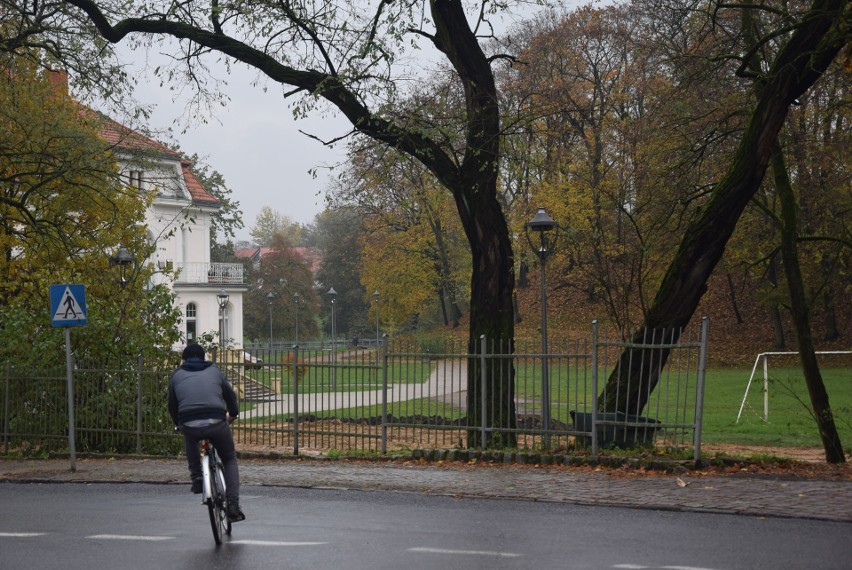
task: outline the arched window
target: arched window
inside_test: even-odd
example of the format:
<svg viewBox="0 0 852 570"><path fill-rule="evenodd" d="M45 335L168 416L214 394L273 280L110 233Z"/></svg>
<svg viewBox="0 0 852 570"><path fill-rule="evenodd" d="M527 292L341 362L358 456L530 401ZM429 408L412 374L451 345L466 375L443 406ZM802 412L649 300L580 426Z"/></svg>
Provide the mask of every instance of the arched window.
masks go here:
<svg viewBox="0 0 852 570"><path fill-rule="evenodd" d="M189 344L197 341L197 328L196 321L197 311L195 303L188 303L186 306L186 342Z"/></svg>

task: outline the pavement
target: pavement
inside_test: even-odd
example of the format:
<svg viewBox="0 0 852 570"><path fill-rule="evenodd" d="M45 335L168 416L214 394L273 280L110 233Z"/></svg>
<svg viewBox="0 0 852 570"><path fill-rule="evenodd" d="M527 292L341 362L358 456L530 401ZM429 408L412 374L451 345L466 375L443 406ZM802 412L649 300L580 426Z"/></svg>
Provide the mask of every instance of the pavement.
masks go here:
<svg viewBox="0 0 852 570"><path fill-rule="evenodd" d="M239 461L242 485L405 492L462 497L543 501L586 505L716 513L751 516L811 519L852 523L852 479L826 480L767 474L739 473L709 476L695 471L675 473L598 469L586 467L444 462L294 458L276 459L243 458ZM0 459L0 483L148 483L185 485L189 493L188 474L184 458L82 458L78 457L73 472L69 459Z"/></svg>

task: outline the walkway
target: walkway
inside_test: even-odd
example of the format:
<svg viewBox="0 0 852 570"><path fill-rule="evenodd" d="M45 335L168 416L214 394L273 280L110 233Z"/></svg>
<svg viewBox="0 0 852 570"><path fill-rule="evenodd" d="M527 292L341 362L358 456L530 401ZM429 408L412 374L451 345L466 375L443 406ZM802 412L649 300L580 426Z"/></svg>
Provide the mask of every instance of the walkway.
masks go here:
<svg viewBox="0 0 852 570"><path fill-rule="evenodd" d="M297 398L292 394L280 394L269 400L256 403L254 408L240 415L248 420L270 416L295 414L297 402L299 415L314 414L328 410L343 409L357 407L382 406L382 389L374 390L339 392L312 392L301 394ZM465 363L457 360L433 362L434 367L428 379L422 383L412 383L390 384L387 391L387 403L392 403L425 398L444 400L461 401L457 394L467 390L467 372Z"/></svg>
<svg viewBox="0 0 852 570"><path fill-rule="evenodd" d="M852 523L852 479L830 480L795 479L768 475L737 474L726 476L702 476L698 473L654 474L553 466L543 467L453 463L433 464L410 461L370 461L316 460L308 458L241 459L242 484L250 485L395 491L454 496L545 501L588 505L719 513L758 516L816 519ZM179 459L120 459L78 459L76 472L72 473L67 460L20 460L0 459L0 482L151 482L188 485L185 460Z"/></svg>

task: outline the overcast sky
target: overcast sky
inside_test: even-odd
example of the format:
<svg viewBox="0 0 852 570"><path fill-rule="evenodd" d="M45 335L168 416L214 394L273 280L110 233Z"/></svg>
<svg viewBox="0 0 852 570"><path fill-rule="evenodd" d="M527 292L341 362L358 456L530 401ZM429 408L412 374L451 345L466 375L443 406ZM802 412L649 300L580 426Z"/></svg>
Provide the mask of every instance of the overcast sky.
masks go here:
<svg viewBox="0 0 852 570"><path fill-rule="evenodd" d="M142 81L133 95L141 104L155 106L147 125L154 136L166 142L176 141L186 155L196 154L205 159L209 166L223 175L227 186L232 190L232 198L240 203L245 227L237 232L237 239L250 240L249 231L262 207L267 206L302 224L310 223L324 207L324 198L331 174L326 167L340 163L345 157L345 146L342 142L331 148L301 133L306 131L325 140L340 137L350 129L349 123L338 117L322 118L316 115L296 121L282 95L280 86L271 83L266 91L260 86L251 86L257 74L243 67L233 67L224 90L231 99L225 107L215 109L207 122L193 121L187 124L186 97L176 96L151 76L149 81ZM310 169L318 169L316 177L311 175Z"/></svg>
<svg viewBox="0 0 852 570"><path fill-rule="evenodd" d="M120 44L118 48L123 60L132 66L129 71L141 79L134 95L141 104L154 106L154 110L147 125L155 137L165 142L177 142L186 155L196 154L204 158L210 167L222 174L232 193L232 198L240 203L245 227L237 232L237 240L250 240L249 231L262 207L267 206L302 224L312 223L315 215L323 210L325 196L330 180L340 171L330 172L326 167L339 164L345 158L345 142L339 142L333 149L301 133L306 131L326 141L341 137L351 129L349 122L339 116L321 117L316 113L307 118L295 120L283 97L281 86L268 81L266 90L260 85L251 85L258 77L257 72L241 65L233 65L228 75L221 66L213 69L213 74L229 83L223 89L230 99L226 107L216 108L207 123L195 122L188 124L185 111L187 99L161 86L150 70L156 63L157 54L149 54L148 71L144 67L143 55ZM535 9L528 7L524 10L528 18ZM316 178L310 174L310 169L318 169ZM562 6L576 3L570 0Z"/></svg>

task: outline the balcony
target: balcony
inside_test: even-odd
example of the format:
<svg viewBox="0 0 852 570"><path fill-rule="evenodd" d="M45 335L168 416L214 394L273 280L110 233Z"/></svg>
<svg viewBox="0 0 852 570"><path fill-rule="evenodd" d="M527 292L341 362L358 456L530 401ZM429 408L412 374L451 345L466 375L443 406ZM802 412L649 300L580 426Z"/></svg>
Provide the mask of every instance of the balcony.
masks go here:
<svg viewBox="0 0 852 570"><path fill-rule="evenodd" d="M184 263L176 265L180 271L176 283L189 284L199 284L204 283L222 285L240 285L244 283L245 270L243 265L238 263Z"/></svg>

